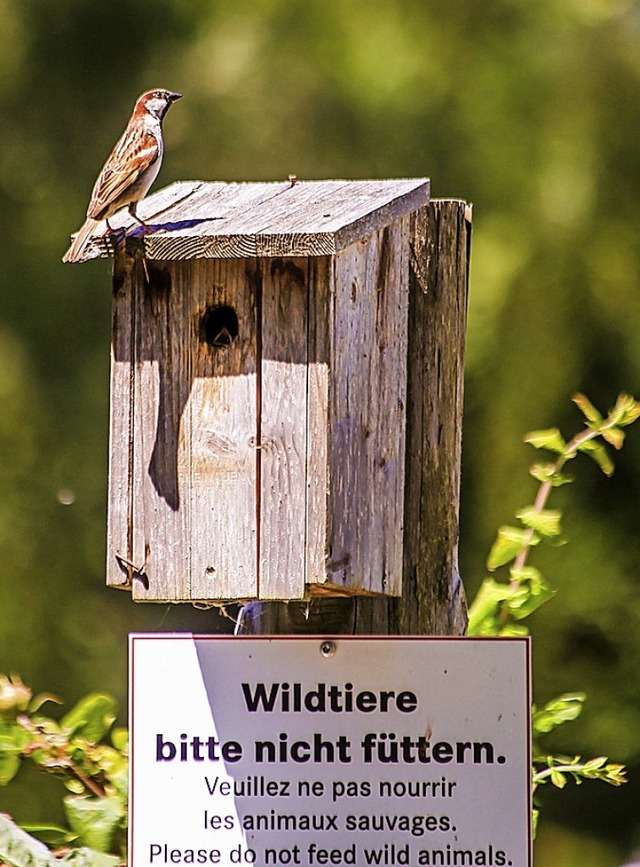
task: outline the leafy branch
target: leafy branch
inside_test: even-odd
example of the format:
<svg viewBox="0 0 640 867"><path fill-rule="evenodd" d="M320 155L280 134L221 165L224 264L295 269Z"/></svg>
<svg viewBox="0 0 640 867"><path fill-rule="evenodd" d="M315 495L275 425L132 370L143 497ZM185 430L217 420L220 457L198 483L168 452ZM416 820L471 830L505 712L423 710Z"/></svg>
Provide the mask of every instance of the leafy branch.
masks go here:
<svg viewBox="0 0 640 867"><path fill-rule="evenodd" d="M619 786L626 782L624 765L609 763L608 757L599 757L583 761L580 756L569 757L547 755L539 748L538 738L567 722L574 720L581 714L586 697L584 693L563 694L552 700L539 710L534 705L532 713L532 727L534 758L533 780L533 792L540 785L550 781L556 788L564 788L569 777L579 784L585 779L601 780L615 786Z"/></svg>
<svg viewBox="0 0 640 867"><path fill-rule="evenodd" d="M66 863L69 859L68 847L72 845L73 859L113 866L120 859L114 853L123 850L127 810L128 786L127 731L112 728L117 714L112 697L99 693L89 694L58 721L44 714L41 709L48 702L61 702L49 693L35 696L17 675L0 675L0 787L9 784L25 763L31 763L39 770L59 778L69 793L62 799L69 829L51 825L28 826L21 830L5 816L0 831L0 862L17 866L40 862L41 843L23 832L29 831L52 846L62 847ZM27 852L35 861L28 861Z"/></svg>
<svg viewBox="0 0 640 867"><path fill-rule="evenodd" d="M599 779L616 786L622 785L626 781L624 766L620 764L609 763L607 757L598 757L583 762L580 757L568 758L553 756L546 757L547 767L534 774L534 788L541 783L546 783L548 778L557 788L562 788L566 785L567 775L572 776L576 783L580 784L584 779Z"/></svg>
<svg viewBox="0 0 640 867"><path fill-rule="evenodd" d="M529 629L521 622L553 597L554 592L538 569L528 564L531 549L542 541L561 543L561 511L547 507L552 491L574 480L564 472L566 464L581 453L590 457L605 475L612 476L614 465L607 445L619 451L625 440L625 428L640 418L640 403L622 393L607 416L602 416L584 395L578 393L572 399L584 416L586 426L567 442L557 428L533 431L524 440L535 448L550 452L554 459L534 464L528 472L540 483L533 503L519 510L515 516L520 525L501 526L487 558L487 568L492 572L507 567L507 580L485 578L469 610L468 634L486 636L528 635ZM607 756L584 760L579 756L572 757L548 755L538 747L538 738L559 726L578 717L582 711L585 695L577 693L559 696L540 710L533 708L532 723L534 750L532 777L533 790L548 782L562 789L570 778L579 783L586 779L596 779L617 787L626 781L624 766L609 762Z"/></svg>
<svg viewBox="0 0 640 867"><path fill-rule="evenodd" d="M537 449L543 449L556 455L555 460L534 464L528 472L540 483L534 502L515 513L520 525L501 526L487 558L487 568L492 572L508 565L508 583L489 577L482 584L469 610L469 635L527 635L529 630L520 623L555 594L537 568L527 565L531 549L544 540L558 543L561 538L561 511L546 507L553 489L574 481L564 471L565 465L580 453L588 455L608 477L614 470L613 462L603 440L619 451L625 439L625 428L640 417L640 403L626 395L620 395L614 407L606 417L602 416L584 395L576 394L573 400L586 418L585 428L566 442L557 428L535 431L525 436L525 441Z"/></svg>

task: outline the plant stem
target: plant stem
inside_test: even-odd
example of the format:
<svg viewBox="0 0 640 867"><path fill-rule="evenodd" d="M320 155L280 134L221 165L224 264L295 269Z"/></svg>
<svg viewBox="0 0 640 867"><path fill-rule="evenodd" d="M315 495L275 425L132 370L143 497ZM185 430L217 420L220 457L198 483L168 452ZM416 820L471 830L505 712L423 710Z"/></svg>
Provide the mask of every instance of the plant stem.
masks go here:
<svg viewBox="0 0 640 867"><path fill-rule="evenodd" d="M531 541L534 535L534 528L529 528L526 532L522 545L514 561L513 570L520 570L526 565L526 561L531 547ZM545 481L540 484L533 506L535 514L539 514L545 507L552 489L552 485L550 481ZM564 464L564 456L561 456L556 463L554 472L558 472ZM517 579L512 579L511 583L512 587L518 583Z"/></svg>
<svg viewBox="0 0 640 867"><path fill-rule="evenodd" d="M91 778L87 777L70 761L69 769L88 790L97 797L105 797L105 790L96 783Z"/></svg>
<svg viewBox="0 0 640 867"><path fill-rule="evenodd" d="M553 475L559 473L567 461L573 458L584 443L596 438L600 435L600 429L596 430L587 426L583 431L573 437L567 444L563 453L559 455L553 467ZM528 528L525 533L522 544L511 568L516 575L525 567L531 547L531 543L535 532L533 528ZM546 480L540 484L533 506L534 512L539 515L546 505L553 487L551 480ZM510 613L506 603L500 613L501 626L505 626L509 619ZM513 577L510 582L510 588L515 589L519 583L519 577Z"/></svg>
<svg viewBox="0 0 640 867"><path fill-rule="evenodd" d="M575 773L577 769L579 771L581 766L577 765L554 765L553 767L545 768L547 769L534 773L532 782L534 787L546 778L551 776L553 772L568 773Z"/></svg>

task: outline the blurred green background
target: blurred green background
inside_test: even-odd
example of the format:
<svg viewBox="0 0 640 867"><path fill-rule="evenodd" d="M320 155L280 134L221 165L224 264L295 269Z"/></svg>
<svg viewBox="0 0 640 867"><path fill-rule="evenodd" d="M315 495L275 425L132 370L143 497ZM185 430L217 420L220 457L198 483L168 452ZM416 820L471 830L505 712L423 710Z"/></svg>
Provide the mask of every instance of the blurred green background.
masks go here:
<svg viewBox="0 0 640 867"><path fill-rule="evenodd" d="M484 575L484 558L497 528L533 496L534 484L525 473L535 454L520 440L527 430L558 423L570 435L581 423L568 398L580 388L604 411L623 389L640 398L640 230L635 208L640 181L640 4L631 0L299 0L109 0L0 0L0 671L16 671L37 690L51 690L72 702L93 689L110 690L126 708L126 633L138 629L228 630L220 616L183 607L134 606L126 595L103 588L108 415L110 265L101 261L73 268L59 263L70 233L81 224L91 186L141 90L162 85L186 94L167 118L165 164L156 189L176 179L237 180L430 176L435 197L462 197L475 204L464 438L461 567L470 597ZM631 782L621 790L594 783L546 794L535 865L620 865L640 841L640 607L638 603L640 431L632 427L612 480L606 480L589 461L574 467L578 484L561 489L554 503L564 510L569 547L536 552L534 559L560 594L534 618L535 698L540 704L561 691L586 690L590 697L581 720L558 731L553 748L629 763ZM0 794L0 806L21 821L59 818L48 780L27 775Z"/></svg>

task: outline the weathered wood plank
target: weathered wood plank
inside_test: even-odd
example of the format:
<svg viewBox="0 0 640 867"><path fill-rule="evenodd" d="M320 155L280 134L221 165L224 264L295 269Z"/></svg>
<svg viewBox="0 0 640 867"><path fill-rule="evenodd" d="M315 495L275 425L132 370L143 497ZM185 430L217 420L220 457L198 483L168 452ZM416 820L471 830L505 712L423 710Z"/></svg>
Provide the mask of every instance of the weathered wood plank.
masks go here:
<svg viewBox="0 0 640 867"><path fill-rule="evenodd" d="M393 221L402 218L427 202L429 194L429 182L425 179L379 181L321 181L239 184L192 182L193 188L182 182L148 197L140 207L140 213L156 231L148 232L135 224L125 210L110 220L112 227L126 229L130 236L128 244L131 249L141 248L147 259L177 259L267 256L281 257L328 255L343 249ZM102 236L88 248L85 259L113 255L114 239Z"/></svg>
<svg viewBox="0 0 640 867"><path fill-rule="evenodd" d="M308 292L306 260L274 259L260 262L262 291L261 316L260 447L261 451L260 489L260 581L259 594L261 598L302 598L305 592L306 566L307 424Z"/></svg>
<svg viewBox="0 0 640 867"><path fill-rule="evenodd" d="M257 596L257 442L256 359L257 331L254 283L246 274L246 264L237 260L197 261L183 290L191 296L190 320L192 324L193 380L186 410L190 418L190 501L188 511L190 516L191 598L204 601L242 597L251 598ZM208 309L220 311L226 308L236 313L238 334L228 345L211 346L202 323ZM225 343L223 334L217 342Z"/></svg>
<svg viewBox="0 0 640 867"><path fill-rule="evenodd" d="M405 529L403 576L403 596L401 600L357 600L357 631L364 633L417 634L462 634L466 627L466 604L458 567L459 508L464 364L471 234L471 211L465 202L457 200L435 200L412 216L409 331L409 360L405 511L407 522Z"/></svg>
<svg viewBox="0 0 640 867"><path fill-rule="evenodd" d="M190 499L190 457L185 445L190 440L189 417L182 415L189 395L191 376L189 334L183 326L188 314L188 295L176 291L171 266L159 264L153 267L148 266L149 280L140 273L137 282L135 350L135 394L134 443L135 459L133 483L134 497L134 528L141 528L144 535L144 552L134 551L134 556L143 558L149 585L147 589L137 581L133 588L134 599L149 600L190 599L190 567L189 521L186 509L179 506Z"/></svg>
<svg viewBox="0 0 640 867"><path fill-rule="evenodd" d="M372 598L357 596L341 599L318 597L304 603L252 603L243 612L241 631L254 634L282 633L307 634L462 634L466 626L466 607L457 564L457 554L464 353L471 230L470 210L464 202L440 200L420 209L410 221L408 411L406 439L405 514L402 598Z"/></svg>
<svg viewBox="0 0 640 867"><path fill-rule="evenodd" d="M176 191L179 196L174 205L165 207L156 216L156 198L166 191L161 191L144 200L144 205L159 223L168 225L167 231L183 231L196 235L208 235L213 228L222 235L231 231L236 235L254 232L257 224L256 215L272 209L274 200L291 188L289 182L248 183L199 182L199 186L186 198L182 190ZM125 210L122 214L122 225L133 225ZM167 197L173 189L173 185L166 189Z"/></svg>
<svg viewBox="0 0 640 867"><path fill-rule="evenodd" d="M334 294L332 282L333 272L331 259L327 256L309 259L308 270L309 299L307 413L308 417L307 436L307 499L306 503L307 547L306 579L308 584L324 583L327 579L327 564L329 560L329 541L332 531L332 521L329 506L329 489L330 483L329 464L330 420L330 385L331 329L330 325L334 320Z"/></svg>
<svg viewBox="0 0 640 867"><path fill-rule="evenodd" d="M189 276L180 267L148 265L149 283L139 262L135 281L118 271L119 288L114 295L114 341L112 353L112 391L107 580L114 587L133 580L133 598L148 600L201 600L257 595L256 394L256 321L253 288L239 260L197 263ZM206 307L227 304L235 310L239 321L238 337L227 347L211 348L199 332Z"/></svg>
<svg viewBox="0 0 640 867"><path fill-rule="evenodd" d="M331 402L330 509L333 519L330 545L332 553L327 576L333 584L397 595L401 588L404 472L404 414L406 402L406 339L408 300L408 222L406 218L374 234L365 242L353 245L334 258L335 320L331 352L332 386Z"/></svg>
<svg viewBox="0 0 640 867"><path fill-rule="evenodd" d="M133 458L133 414L134 360L133 337L134 331L132 269L127 272L117 265L114 277L112 305L112 332L110 386L110 439L109 474L106 575L108 585L130 589L136 577L136 567L142 564L134 561L132 528L133 510L133 491L131 485Z"/></svg>

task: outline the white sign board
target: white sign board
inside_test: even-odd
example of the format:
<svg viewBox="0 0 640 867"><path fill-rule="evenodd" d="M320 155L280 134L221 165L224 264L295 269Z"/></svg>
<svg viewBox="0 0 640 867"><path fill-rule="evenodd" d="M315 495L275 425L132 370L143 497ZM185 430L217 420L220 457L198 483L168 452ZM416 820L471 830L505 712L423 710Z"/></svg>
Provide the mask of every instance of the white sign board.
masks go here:
<svg viewBox="0 0 640 867"><path fill-rule="evenodd" d="M129 864L133 867L197 864L287 867L291 865L385 865L483 865L521 867L531 864L529 640L525 639L223 637L140 633L130 637L130 692L131 770Z"/></svg>

